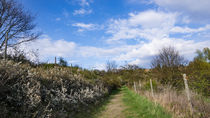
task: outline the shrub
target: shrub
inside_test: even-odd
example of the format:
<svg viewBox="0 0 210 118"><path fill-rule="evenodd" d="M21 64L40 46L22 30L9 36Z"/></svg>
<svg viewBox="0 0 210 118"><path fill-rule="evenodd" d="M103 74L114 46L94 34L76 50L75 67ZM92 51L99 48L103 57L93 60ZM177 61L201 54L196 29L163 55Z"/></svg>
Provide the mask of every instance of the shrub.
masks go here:
<svg viewBox="0 0 210 118"><path fill-rule="evenodd" d="M42 67L43 66L34 68L27 64L14 63L13 61L9 61L5 63L4 61L0 60L0 103L1 107L0 109L0 113L2 117L56 117L73 117L73 115L81 111L86 111L89 106L97 104L108 94L108 86L106 86L102 80L97 79L93 81L88 79L83 78L82 74L73 74L70 67L62 67L56 66L52 68L47 69Z"/></svg>

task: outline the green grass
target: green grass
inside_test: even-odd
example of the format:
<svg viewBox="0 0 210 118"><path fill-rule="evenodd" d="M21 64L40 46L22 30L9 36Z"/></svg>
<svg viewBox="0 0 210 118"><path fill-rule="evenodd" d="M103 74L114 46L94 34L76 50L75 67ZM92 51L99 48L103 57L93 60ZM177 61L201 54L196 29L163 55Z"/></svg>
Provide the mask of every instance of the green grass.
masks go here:
<svg viewBox="0 0 210 118"><path fill-rule="evenodd" d="M128 87L123 87L122 90L124 95L123 96L123 100L124 104L128 107L125 110L126 118L170 118L172 117L171 114L170 114L163 109L160 105L156 105L152 102L147 99L146 98L136 94L132 91L127 88Z"/></svg>

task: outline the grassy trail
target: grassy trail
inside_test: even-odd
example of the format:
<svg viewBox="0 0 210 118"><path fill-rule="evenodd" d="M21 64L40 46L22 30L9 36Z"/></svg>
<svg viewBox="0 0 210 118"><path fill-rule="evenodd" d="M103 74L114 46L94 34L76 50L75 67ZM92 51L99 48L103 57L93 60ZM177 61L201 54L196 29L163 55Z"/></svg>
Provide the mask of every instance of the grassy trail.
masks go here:
<svg viewBox="0 0 210 118"><path fill-rule="evenodd" d="M163 108L161 106L157 105L156 105L145 98L136 94L130 90L126 87L123 87L117 94L113 95L111 99L105 107L103 111L97 115L97 118L171 118L171 116L169 113L165 112Z"/></svg>
<svg viewBox="0 0 210 118"><path fill-rule="evenodd" d="M140 96L136 94L132 91L125 87L123 89L122 87L123 95L123 102L127 107L124 112L126 116L126 118L171 118L172 116L164 110L161 106L157 105L149 100L142 96Z"/></svg>
<svg viewBox="0 0 210 118"><path fill-rule="evenodd" d="M124 116L123 112L125 109L125 105L123 103L122 99L123 95L121 90L119 93L113 96L113 97L109 102L105 108L105 110L97 117L100 118L125 118L125 114Z"/></svg>

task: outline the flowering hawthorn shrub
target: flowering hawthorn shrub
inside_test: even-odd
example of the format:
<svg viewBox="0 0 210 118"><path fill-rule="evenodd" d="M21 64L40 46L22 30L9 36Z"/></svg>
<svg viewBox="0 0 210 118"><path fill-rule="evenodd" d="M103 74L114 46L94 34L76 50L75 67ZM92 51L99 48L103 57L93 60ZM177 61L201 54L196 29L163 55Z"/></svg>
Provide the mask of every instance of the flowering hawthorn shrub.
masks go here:
<svg viewBox="0 0 210 118"><path fill-rule="evenodd" d="M57 117L68 117L75 113L82 111L88 110L89 106L97 104L109 93L108 86L104 84L104 82L97 78L93 80L85 79L81 74L77 73L78 74L72 73L71 69L67 67L62 67L56 66L53 68L46 69L39 67L34 68L26 64L16 63L12 61L6 61L0 60L0 113L1 117L13 118L24 117L32 117L36 118L39 117L43 118L50 117L50 118Z"/></svg>

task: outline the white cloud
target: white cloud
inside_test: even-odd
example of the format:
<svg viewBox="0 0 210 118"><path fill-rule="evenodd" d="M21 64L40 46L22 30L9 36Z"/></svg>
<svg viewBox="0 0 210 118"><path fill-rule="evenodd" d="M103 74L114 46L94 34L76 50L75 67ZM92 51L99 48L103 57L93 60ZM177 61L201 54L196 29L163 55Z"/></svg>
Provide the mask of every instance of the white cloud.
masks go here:
<svg viewBox="0 0 210 118"><path fill-rule="evenodd" d="M27 46L27 48L32 50L33 49L38 49L38 52L40 56L40 59L43 60L47 58L56 56L58 57L62 56L60 57L64 57L73 56L74 55L74 51L76 47L76 44L73 42L69 42L62 39L60 40L53 40L47 36L42 36L44 37L33 42L23 44L25 45L23 46Z"/></svg>
<svg viewBox="0 0 210 118"><path fill-rule="evenodd" d="M76 24L72 24L72 26L77 27L79 32L88 31L94 30L98 30L103 29L103 26L100 26L96 24L92 24L78 23L74 23Z"/></svg>
<svg viewBox="0 0 210 118"><path fill-rule="evenodd" d="M76 60L69 60L68 63L70 64L74 63L78 63L80 61Z"/></svg>
<svg viewBox="0 0 210 118"><path fill-rule="evenodd" d="M80 55L84 57L90 57L105 58L113 58L115 54L116 55L117 55L129 52L130 51L137 46L135 45L120 45L122 46L115 47L103 48L88 46L81 46L79 50L80 50Z"/></svg>
<svg viewBox="0 0 210 118"><path fill-rule="evenodd" d="M75 10L73 13L73 15L83 15L92 13L92 10L88 9L90 10L87 10L83 8L82 8L78 10Z"/></svg>
<svg viewBox="0 0 210 118"><path fill-rule="evenodd" d="M105 70L106 69L106 65L105 64L97 63L92 67L89 68L92 69Z"/></svg>
<svg viewBox="0 0 210 118"><path fill-rule="evenodd" d="M92 63L98 69L104 69L104 63L98 63L107 60L114 60L120 63L126 61L130 64L139 64L145 67L149 67L149 63L152 57L157 54L159 50L163 47L169 46L173 46L183 55L190 60L194 57L196 49L201 49L205 47L210 47L210 40L200 40L199 37L204 37L201 35L205 34L209 36L210 25L206 24L205 26L196 28L191 28L190 25L178 25L178 17L180 17L178 13L165 12L163 11L149 10L141 12L137 13L129 13L128 18L120 19L111 19L107 28L106 33L111 35L106 39L113 44L106 47L97 47L91 46L79 45L74 42L62 40L52 40L51 38L47 37L42 38L34 42L29 48L39 49L40 57L44 58L58 56L66 57L73 58L71 57L78 58L74 62L72 59L72 62L88 63L89 61L86 62L82 61L86 59L95 60L100 60L97 62ZM75 27L81 32L83 31L100 30L102 26L95 24L90 23L88 24L79 22L71 25ZM197 34L199 40L188 40L193 37L190 34L187 41L185 37L179 38L175 38L170 35L171 33L178 34L176 33L191 34ZM126 41L130 41L130 39L136 39L135 44L127 44ZM185 17L183 23L187 24L191 21L188 21L188 17ZM125 43L118 44L112 43L116 41L123 42Z"/></svg>
<svg viewBox="0 0 210 118"><path fill-rule="evenodd" d="M182 13L184 13L184 15L188 15L192 18L197 21L202 21L200 20L205 21L203 20L209 21L210 15L210 1L208 0L151 0L158 5L163 8L166 8L167 10L174 11Z"/></svg>
<svg viewBox="0 0 210 118"><path fill-rule="evenodd" d="M148 42L142 42L141 44L131 45L122 45L110 47L104 47L84 46L78 45L75 43L70 41L60 40L53 40L45 35L45 37L38 40L34 42L28 43L27 49L31 50L38 49L39 54L40 58L42 61L54 56L67 58L69 59L76 58L79 60L72 60L68 62L71 63L76 63L81 62L80 58L81 59L89 58L99 60L99 62L94 62L97 63L93 66L97 69L104 69L104 64L102 63L98 63L102 60L114 60L122 64L122 63L126 61L130 64L134 64L139 65L145 67L149 67L149 64L152 56L156 55L161 48L164 47L169 46L173 46L183 55L188 59L190 60L194 57L196 48L197 49L201 49L205 47L210 47L210 42L208 41L202 41L198 42L193 40L188 40L172 38L156 39L154 39Z"/></svg>
<svg viewBox="0 0 210 118"><path fill-rule="evenodd" d="M127 61L131 64L142 64L148 66L151 57L157 54L159 49L163 47L169 46L173 46L180 51L180 53L184 55L187 59L191 60L195 53L196 49L201 49L205 47L210 47L210 41L194 40L187 40L183 38L173 38L168 34L175 33L191 33L199 35L199 33L209 32L210 26L206 25L203 27L195 28L176 26L178 21L179 13L174 13L159 11L150 10L137 13L130 13L128 19L111 19L108 29L107 28L107 33L112 34L108 42L112 42L125 40L129 41L131 39L138 39L137 41L136 47L133 46L131 49L126 52L124 52L113 57L114 60L118 61ZM143 42L138 42L140 40Z"/></svg>
<svg viewBox="0 0 210 118"><path fill-rule="evenodd" d="M79 0L79 4L82 6L89 6L89 4L88 0Z"/></svg>
<svg viewBox="0 0 210 118"><path fill-rule="evenodd" d="M192 60L195 55L196 48L197 49L202 49L205 47L210 47L210 43L209 41L205 41L197 42L192 40L188 40L171 38L163 38L165 39L160 39L152 40L151 42L142 44L137 47L133 48L132 50L127 52L123 54L120 54L114 57L113 59L119 62L128 61L130 65L131 64L137 64L143 65L147 67L149 67L149 65L151 58L152 57L157 54L158 54L159 50L164 47L171 46L175 47L180 53L182 55L189 60Z"/></svg>
<svg viewBox="0 0 210 118"><path fill-rule="evenodd" d="M210 25L206 25L206 26L195 29L196 28L192 29L194 28L184 27L177 26L172 28L171 31L173 33L193 33L202 32L208 30L210 30Z"/></svg>
<svg viewBox="0 0 210 118"><path fill-rule="evenodd" d="M159 11L150 10L142 12L136 14L130 13L128 19L123 19L113 20L113 18L110 22L109 29L108 27L107 33L112 34L112 37L108 40L110 41L114 41L124 39L130 39L141 38L145 38L150 40L154 38L163 38L168 36L168 33L170 29L174 26L176 19L176 13L166 13Z"/></svg>

